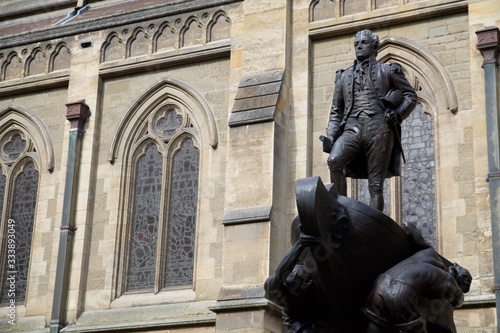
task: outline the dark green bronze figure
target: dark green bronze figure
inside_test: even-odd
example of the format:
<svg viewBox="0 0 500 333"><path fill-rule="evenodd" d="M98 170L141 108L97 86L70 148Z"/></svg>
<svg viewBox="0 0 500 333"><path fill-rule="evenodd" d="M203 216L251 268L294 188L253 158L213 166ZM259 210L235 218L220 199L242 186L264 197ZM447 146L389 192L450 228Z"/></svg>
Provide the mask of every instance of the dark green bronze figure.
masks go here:
<svg viewBox="0 0 500 333"><path fill-rule="evenodd" d="M401 122L410 115L417 103L417 95L405 77L400 65L395 63L387 64L381 63L376 60L379 43L378 36L369 30L363 30L356 34L354 44L357 59L351 67L337 72L330 117L326 132L326 137L322 137L324 151L329 153L328 162L331 180L335 185L340 195L346 195L346 177L368 179L371 207L382 211L384 206L383 195L383 185L385 178L400 174L400 161L402 152L400 140Z"/></svg>
<svg viewBox="0 0 500 333"><path fill-rule="evenodd" d="M332 184L325 185L319 177L311 177L297 180L296 195L298 215L291 224L292 247L277 267L275 274L270 276L264 284L267 298L282 307L283 322L289 333L456 333L453 317L454 308L460 306L473 279L467 270L439 255L423 237L420 231L414 224L406 223L402 227L385 214L354 199L339 195Z"/></svg>

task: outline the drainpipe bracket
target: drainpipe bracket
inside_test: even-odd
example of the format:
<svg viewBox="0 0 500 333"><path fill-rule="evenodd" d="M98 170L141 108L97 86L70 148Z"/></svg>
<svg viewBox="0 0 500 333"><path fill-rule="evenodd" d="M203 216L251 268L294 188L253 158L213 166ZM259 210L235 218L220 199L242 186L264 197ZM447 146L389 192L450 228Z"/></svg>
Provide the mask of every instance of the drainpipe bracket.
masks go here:
<svg viewBox="0 0 500 333"><path fill-rule="evenodd" d="M74 233L77 229L77 228L72 226L66 225L62 225L60 228L60 230L66 230L70 232L70 233Z"/></svg>
<svg viewBox="0 0 500 333"><path fill-rule="evenodd" d="M489 182L490 179L496 178L500 178L500 172L490 172L489 174L488 172L487 181Z"/></svg>

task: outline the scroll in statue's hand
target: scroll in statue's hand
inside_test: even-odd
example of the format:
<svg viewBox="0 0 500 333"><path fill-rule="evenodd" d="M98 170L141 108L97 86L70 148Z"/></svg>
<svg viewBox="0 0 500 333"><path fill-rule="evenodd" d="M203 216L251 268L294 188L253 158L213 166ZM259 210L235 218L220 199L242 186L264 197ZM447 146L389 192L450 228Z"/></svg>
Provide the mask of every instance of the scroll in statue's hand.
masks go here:
<svg viewBox="0 0 500 333"><path fill-rule="evenodd" d="M334 143L334 141L333 137L320 135L319 139L323 142L323 152L330 154L328 153L330 153Z"/></svg>

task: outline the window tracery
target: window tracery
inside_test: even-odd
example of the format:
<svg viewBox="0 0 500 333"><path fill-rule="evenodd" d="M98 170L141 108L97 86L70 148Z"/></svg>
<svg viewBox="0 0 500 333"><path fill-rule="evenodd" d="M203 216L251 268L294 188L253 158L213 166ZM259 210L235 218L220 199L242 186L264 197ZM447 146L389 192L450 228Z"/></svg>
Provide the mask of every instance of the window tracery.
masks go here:
<svg viewBox="0 0 500 333"><path fill-rule="evenodd" d="M167 99L153 110L147 118L147 124L141 129L132 144L132 168L130 172L133 176L128 185L131 193L129 200L132 210L127 220L129 233L126 250L127 268L124 272L125 285L123 292L157 292L165 288L191 287L193 283L198 192L198 185L200 153L189 117L183 105Z"/></svg>
<svg viewBox="0 0 500 333"><path fill-rule="evenodd" d="M14 131L8 135L4 136L4 139L2 143L2 150L1 148L2 155L2 159L6 162L12 162L17 160L26 147L26 140L22 138L21 133L16 131Z"/></svg>

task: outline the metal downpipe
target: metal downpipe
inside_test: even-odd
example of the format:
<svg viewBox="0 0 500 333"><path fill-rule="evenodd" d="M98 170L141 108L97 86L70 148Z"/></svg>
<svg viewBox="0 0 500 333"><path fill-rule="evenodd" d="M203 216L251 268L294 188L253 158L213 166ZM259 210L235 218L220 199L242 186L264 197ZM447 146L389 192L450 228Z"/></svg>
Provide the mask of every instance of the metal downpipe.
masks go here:
<svg viewBox="0 0 500 333"><path fill-rule="evenodd" d="M89 109L82 99L74 103L66 104L67 108L66 118L70 121L71 125L69 136L69 142L63 203L63 207L60 230L60 235L55 282L50 327L50 333L59 333L61 329L67 325L66 317L67 311L67 299L69 291L70 268L73 246L74 235L76 230L75 216L80 165L80 160L85 123L91 114Z"/></svg>
<svg viewBox="0 0 500 333"><path fill-rule="evenodd" d="M498 61L498 52L500 48L500 30L496 27L488 27L476 32L478 39L477 49L481 52L484 58L483 64L485 91L485 102L487 130L488 164L488 177L490 197L493 257L494 283L493 290L495 294L496 302L497 332L500 332L500 238L497 236L500 235L500 115L498 105L499 94L498 89L498 77L497 73Z"/></svg>

